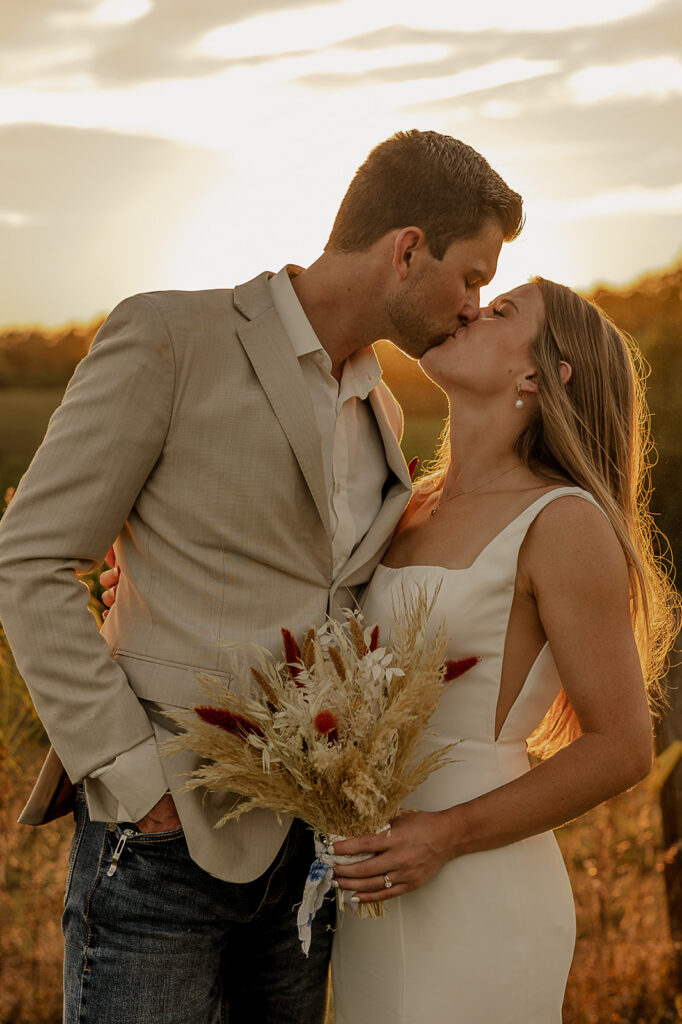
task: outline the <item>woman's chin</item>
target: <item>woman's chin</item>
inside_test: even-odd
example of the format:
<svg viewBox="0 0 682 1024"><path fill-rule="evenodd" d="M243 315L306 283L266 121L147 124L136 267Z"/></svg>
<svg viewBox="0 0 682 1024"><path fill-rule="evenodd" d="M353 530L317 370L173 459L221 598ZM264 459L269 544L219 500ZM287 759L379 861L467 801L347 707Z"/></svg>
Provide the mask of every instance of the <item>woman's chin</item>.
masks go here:
<svg viewBox="0 0 682 1024"><path fill-rule="evenodd" d="M424 365L423 357L419 361L420 368L426 377L434 384L442 390L444 390L447 375L442 372L439 372L439 367L430 363L427 359L427 365Z"/></svg>
<svg viewBox="0 0 682 1024"><path fill-rule="evenodd" d="M419 360L419 364L425 375L438 384L440 375L439 370L446 343L451 339L448 337L441 342L431 347L423 354Z"/></svg>

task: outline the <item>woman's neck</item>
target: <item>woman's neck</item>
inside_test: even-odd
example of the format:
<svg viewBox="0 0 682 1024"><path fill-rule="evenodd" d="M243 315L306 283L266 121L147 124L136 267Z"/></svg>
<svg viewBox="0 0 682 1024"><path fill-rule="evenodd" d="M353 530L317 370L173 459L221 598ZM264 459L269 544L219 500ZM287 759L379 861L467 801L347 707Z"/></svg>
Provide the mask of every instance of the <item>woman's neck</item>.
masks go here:
<svg viewBox="0 0 682 1024"><path fill-rule="evenodd" d="M515 447L520 425L514 422L513 417L504 415L504 410L495 409L481 410L456 408L455 404L451 402L450 415L450 463L443 484L443 495L484 486L486 482L506 474L513 480L521 479L523 475L511 471L523 469L525 475L532 475L516 453Z"/></svg>

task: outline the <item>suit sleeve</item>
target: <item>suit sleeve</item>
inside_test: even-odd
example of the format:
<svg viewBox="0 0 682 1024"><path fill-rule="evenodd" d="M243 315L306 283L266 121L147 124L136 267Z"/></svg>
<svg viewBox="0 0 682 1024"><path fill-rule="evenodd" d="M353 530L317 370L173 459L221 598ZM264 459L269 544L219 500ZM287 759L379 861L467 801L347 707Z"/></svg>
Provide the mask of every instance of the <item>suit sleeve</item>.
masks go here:
<svg viewBox="0 0 682 1024"><path fill-rule="evenodd" d="M153 736L152 726L123 672L113 660L88 608L88 589L76 576L99 565L123 525L162 450L171 419L174 381L173 349L163 320L148 297L138 296L124 301L111 313L70 382L61 405L51 419L46 436L0 524L0 617L21 673L51 741L71 780L76 782L95 769Z"/></svg>
<svg viewBox="0 0 682 1024"><path fill-rule="evenodd" d="M87 778L86 795L90 820L121 821L139 822L161 798L168 789L168 784L160 762L156 738L148 738L120 754L113 760L91 772Z"/></svg>

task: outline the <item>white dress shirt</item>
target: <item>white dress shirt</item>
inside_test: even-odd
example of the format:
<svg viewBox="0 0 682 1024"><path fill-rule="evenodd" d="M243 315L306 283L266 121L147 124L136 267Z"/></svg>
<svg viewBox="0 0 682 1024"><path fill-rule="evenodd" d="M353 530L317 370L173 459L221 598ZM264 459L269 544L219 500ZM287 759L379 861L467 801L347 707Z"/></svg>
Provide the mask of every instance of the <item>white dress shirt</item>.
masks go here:
<svg viewBox="0 0 682 1024"><path fill-rule="evenodd" d="M381 379L381 367L371 346L360 349L345 360L340 383L333 376L331 359L320 343L296 295L290 278L301 270L288 265L270 279L271 294L281 321L297 355L311 398L320 435L332 533L333 574L335 579L381 509L383 488L388 474L384 446L368 396Z"/></svg>
<svg viewBox="0 0 682 1024"><path fill-rule="evenodd" d="M365 535L381 508L383 488L389 473L383 442L368 396L381 379L381 367L371 346L360 349L345 360L340 383L331 374L331 359L320 343L294 291L290 278L301 271L300 267L286 266L270 279L271 295L283 326L295 351L311 396L315 417L319 428L332 534L333 575L335 579L357 545ZM156 739L148 738L92 772L86 779L86 794L90 816L94 820L140 821L167 790ZM140 778L145 778L144 788L138 785ZM150 803L151 793L158 794Z"/></svg>

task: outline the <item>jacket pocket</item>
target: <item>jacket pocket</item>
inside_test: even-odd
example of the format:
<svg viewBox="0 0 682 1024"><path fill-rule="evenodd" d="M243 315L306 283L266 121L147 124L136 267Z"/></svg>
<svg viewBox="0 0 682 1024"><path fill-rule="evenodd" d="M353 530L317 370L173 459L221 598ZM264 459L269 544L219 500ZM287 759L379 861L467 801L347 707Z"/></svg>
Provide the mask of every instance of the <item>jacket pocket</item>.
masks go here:
<svg viewBox="0 0 682 1024"><path fill-rule="evenodd" d="M226 673L199 666L154 658L146 655L119 649L115 652L114 657L127 676L130 685L138 698L180 708L190 708L206 702L206 694L200 682L200 676L210 677L229 686L230 676Z"/></svg>

